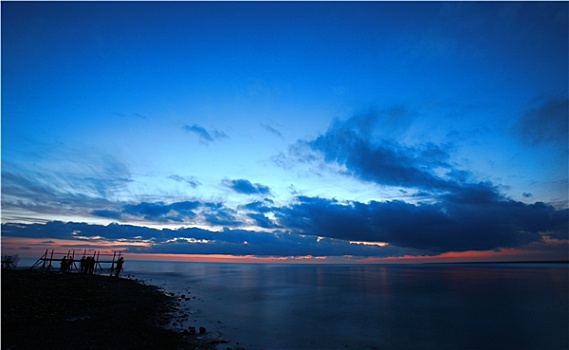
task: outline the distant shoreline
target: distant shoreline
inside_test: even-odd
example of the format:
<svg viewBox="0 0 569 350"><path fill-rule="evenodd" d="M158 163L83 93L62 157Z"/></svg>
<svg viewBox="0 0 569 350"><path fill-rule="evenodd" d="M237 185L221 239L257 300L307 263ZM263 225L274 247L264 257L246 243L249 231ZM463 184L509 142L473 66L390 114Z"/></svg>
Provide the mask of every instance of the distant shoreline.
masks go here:
<svg viewBox="0 0 569 350"><path fill-rule="evenodd" d="M476 265L499 264L569 264L569 260L565 261L561 260L557 260L553 261L492 261L470 262L425 262L421 264L451 265L459 265L472 264Z"/></svg>

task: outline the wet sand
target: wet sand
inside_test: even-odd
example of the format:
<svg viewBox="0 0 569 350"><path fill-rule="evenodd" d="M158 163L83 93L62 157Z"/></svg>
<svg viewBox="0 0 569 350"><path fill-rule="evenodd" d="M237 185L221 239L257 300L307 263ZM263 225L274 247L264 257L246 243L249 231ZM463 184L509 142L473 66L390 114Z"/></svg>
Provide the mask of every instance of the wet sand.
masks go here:
<svg viewBox="0 0 569 350"><path fill-rule="evenodd" d="M203 338L161 328L169 322L169 313L175 310L175 299L165 295L155 287L141 284L134 280L96 275L86 275L75 273L64 274L55 272L44 272L33 270L21 270L1 269L1 313L1 349L8 349L170 349L212 349L216 346Z"/></svg>

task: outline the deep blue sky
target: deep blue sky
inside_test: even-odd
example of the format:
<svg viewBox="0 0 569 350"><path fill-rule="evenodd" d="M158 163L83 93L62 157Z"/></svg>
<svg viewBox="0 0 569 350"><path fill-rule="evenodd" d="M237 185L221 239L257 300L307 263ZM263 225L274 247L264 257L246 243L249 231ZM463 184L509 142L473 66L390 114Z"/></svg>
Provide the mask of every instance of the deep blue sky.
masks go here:
<svg viewBox="0 0 569 350"><path fill-rule="evenodd" d="M4 224L3 235L88 241L93 244L117 240L146 245L145 252L275 255L353 255L372 256L429 255L451 252L521 249L539 251L546 258L567 255L568 193L568 3L360 2L202 3L190 2L2 2L2 223L82 222L92 225L79 228L60 223L61 230L42 225L20 229ZM159 231L113 226L100 230L95 226L112 223L185 231ZM349 242L382 242L383 247L357 244Z"/></svg>

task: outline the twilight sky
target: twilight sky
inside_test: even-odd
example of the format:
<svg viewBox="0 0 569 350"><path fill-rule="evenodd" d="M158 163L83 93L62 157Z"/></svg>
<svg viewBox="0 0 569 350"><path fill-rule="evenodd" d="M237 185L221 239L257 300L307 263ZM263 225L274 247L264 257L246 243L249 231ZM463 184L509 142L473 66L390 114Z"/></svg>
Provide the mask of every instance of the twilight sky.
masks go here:
<svg viewBox="0 0 569 350"><path fill-rule="evenodd" d="M2 2L2 176L2 253L23 253L54 248L124 249L129 252L172 254L204 254L315 259L373 261L418 257L514 259L567 259L569 246L568 161L568 6L566 2L445 3L335 2L225 2Z"/></svg>

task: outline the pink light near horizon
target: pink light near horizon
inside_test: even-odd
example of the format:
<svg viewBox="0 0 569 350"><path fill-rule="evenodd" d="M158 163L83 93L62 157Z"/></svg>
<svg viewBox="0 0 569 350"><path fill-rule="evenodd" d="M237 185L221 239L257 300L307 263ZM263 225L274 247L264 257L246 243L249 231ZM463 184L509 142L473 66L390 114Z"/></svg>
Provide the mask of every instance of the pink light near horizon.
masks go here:
<svg viewBox="0 0 569 350"><path fill-rule="evenodd" d="M207 262L244 263L285 263L294 264L298 263L339 264L389 264L434 262L439 263L496 261L496 262L519 261L544 261L543 257L547 256L549 260L566 260L566 253L561 251L557 254L552 254L547 248L561 243L554 241L545 242L540 246L533 246L522 248L505 248L497 250L454 252L447 252L431 256L415 256L409 255L394 257L373 257L339 256L264 256L220 254L190 254L126 252L127 248L132 246L143 247L149 247L151 243L143 242L122 242L99 240L89 241L57 239L2 237L1 242L2 255L13 255L17 254L22 258L38 258L47 252L57 257L69 254L73 251L75 255L90 254L96 251L102 254L109 254L120 251L129 260Z"/></svg>

